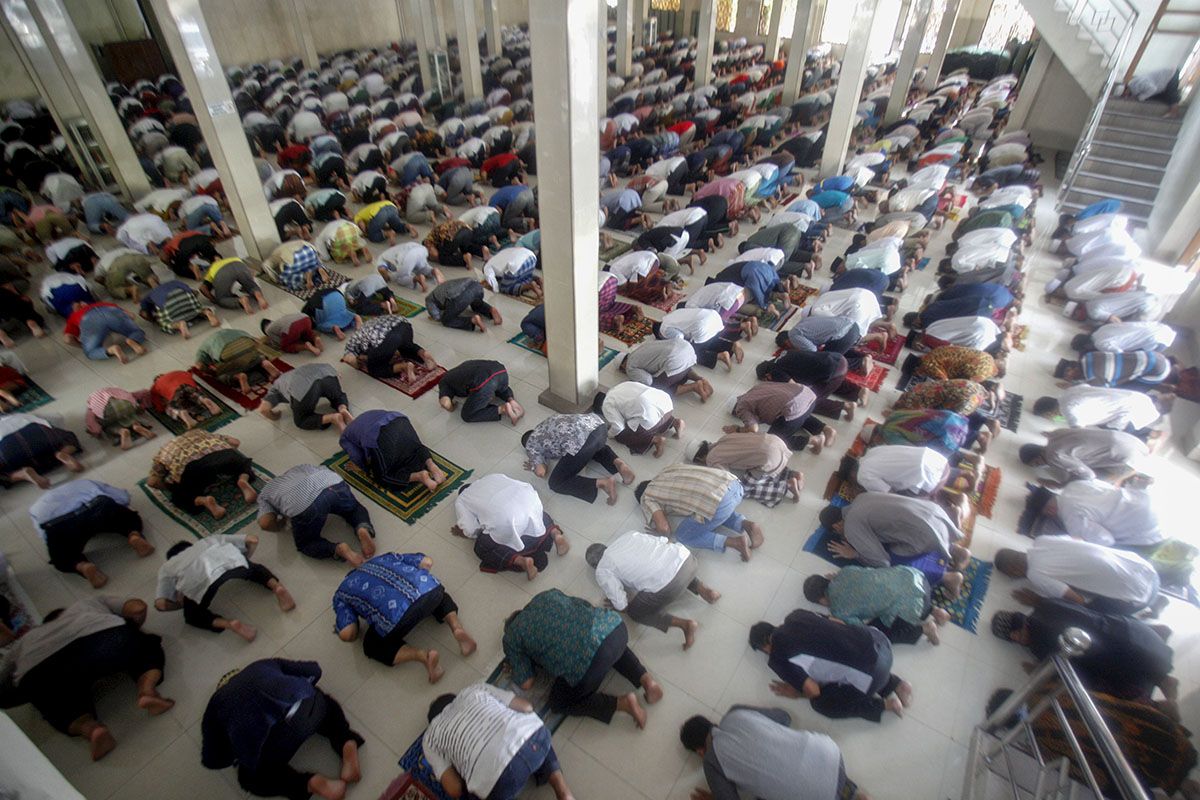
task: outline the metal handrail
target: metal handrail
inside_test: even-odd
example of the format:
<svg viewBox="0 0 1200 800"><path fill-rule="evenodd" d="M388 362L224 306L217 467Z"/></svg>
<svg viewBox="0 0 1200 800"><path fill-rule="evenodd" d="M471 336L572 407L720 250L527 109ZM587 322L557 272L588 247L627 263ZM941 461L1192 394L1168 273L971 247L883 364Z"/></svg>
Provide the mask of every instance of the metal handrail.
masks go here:
<svg viewBox="0 0 1200 800"><path fill-rule="evenodd" d="M980 762L991 764L997 756L1003 756L1007 765L1009 785L1015 800L1021 800L1011 760L1011 748L1017 737L1024 737L1042 772L1038 782L1039 798L1047 770L1058 769L1060 787L1069 781L1069 770L1063 758L1049 763L1044 761L1032 729L1032 722L1048 712L1054 714L1063 730L1078 768L1096 798L1105 796L1059 701L1063 695L1070 698L1088 736L1100 756L1109 779L1110 795L1126 800L1150 800L1099 711L1071 665L1070 659L1087 651L1091 644L1090 635L1077 628L1069 628L1059 638L1060 653L1053 655L1038 666L1025 686L1012 693L974 732L962 795L965 800L979 797L976 781ZM1027 712L1020 712L1036 696L1037 700ZM1020 718L1018 725L1009 724L1017 714ZM1045 692L1056 680L1058 689ZM983 741L984 734L991 738L990 742Z"/></svg>

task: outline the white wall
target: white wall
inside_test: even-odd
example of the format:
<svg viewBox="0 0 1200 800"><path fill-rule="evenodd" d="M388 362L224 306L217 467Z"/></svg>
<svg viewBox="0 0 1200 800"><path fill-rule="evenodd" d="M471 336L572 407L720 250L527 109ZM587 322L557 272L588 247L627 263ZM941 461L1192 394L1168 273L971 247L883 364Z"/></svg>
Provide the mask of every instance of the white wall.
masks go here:
<svg viewBox="0 0 1200 800"><path fill-rule="evenodd" d="M0 35L0 74L4 74L4 79L0 84L0 102L20 98L27 99L36 97L38 93L23 64L18 53L6 35Z"/></svg>
<svg viewBox="0 0 1200 800"><path fill-rule="evenodd" d="M1035 97L1025 125L1037 146L1069 151L1073 150L1091 112L1092 103L1084 91L1056 57L1050 65Z"/></svg>

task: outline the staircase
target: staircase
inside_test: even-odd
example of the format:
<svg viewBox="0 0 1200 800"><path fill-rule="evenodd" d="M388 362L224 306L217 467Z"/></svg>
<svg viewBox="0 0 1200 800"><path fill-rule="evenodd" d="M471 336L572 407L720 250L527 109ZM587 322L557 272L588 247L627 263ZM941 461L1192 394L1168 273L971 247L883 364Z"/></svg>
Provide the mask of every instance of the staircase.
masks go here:
<svg viewBox="0 0 1200 800"><path fill-rule="evenodd" d="M1104 198L1114 198L1123 201L1123 210L1134 225L1144 225L1150 214L1179 133L1181 120L1161 117L1164 106L1111 97L1103 105L1090 145L1084 148L1082 139L1072 161L1079 160L1073 179L1059 194L1060 210L1070 213Z"/></svg>

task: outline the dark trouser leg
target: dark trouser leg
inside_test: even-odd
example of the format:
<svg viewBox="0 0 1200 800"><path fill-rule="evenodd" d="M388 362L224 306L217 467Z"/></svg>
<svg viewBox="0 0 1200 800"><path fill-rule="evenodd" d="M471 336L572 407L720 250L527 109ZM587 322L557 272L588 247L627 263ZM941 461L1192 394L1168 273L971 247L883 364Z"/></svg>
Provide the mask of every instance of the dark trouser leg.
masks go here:
<svg viewBox="0 0 1200 800"><path fill-rule="evenodd" d="M462 419L466 422L474 422L497 421L502 417L498 406L491 404L495 394L491 387L493 382L489 381L477 390L471 393L465 398L461 412Z"/></svg>
<svg viewBox="0 0 1200 800"><path fill-rule="evenodd" d="M636 680L630 678L634 671L629 661L625 661L623 670L618 664L627 655L628 632L623 622L607 636L594 654L591 664L580 681L573 686L560 678L556 678L550 690L549 703L552 710L575 716L587 716L608 724L617 710L617 697L597 691L610 669L616 668L636 685L640 684L641 676L645 671L635 657L631 660L641 671Z"/></svg>
<svg viewBox="0 0 1200 800"><path fill-rule="evenodd" d="M522 541L525 546L520 553L507 546L498 543L481 533L475 540L473 551L480 560L480 570L487 572L514 571L524 571L515 563L516 557L525 556L531 558L540 572L548 566L548 552L553 545L553 538L548 531L540 537L524 537Z"/></svg>
<svg viewBox="0 0 1200 800"><path fill-rule="evenodd" d="M656 592L639 592L634 595L625 611L634 621L654 627L665 633L669 630L672 616L664 609L685 590L700 587L695 577L698 569L698 560L692 554L668 584Z"/></svg>
<svg viewBox="0 0 1200 800"><path fill-rule="evenodd" d="M876 620L870 624L885 634L890 642L894 644L914 644L920 641L924 633L922 626L897 617L890 626L886 626ZM920 619L925 620L932 612L932 588L928 580L924 578L924 605Z"/></svg>
<svg viewBox="0 0 1200 800"><path fill-rule="evenodd" d="M300 429L311 430L325 429L330 426L322 422L323 414L316 412L316 406L321 399L327 400L334 411L349 402L336 376L328 376L317 381L301 399L290 402L294 422Z"/></svg>
<svg viewBox="0 0 1200 800"><path fill-rule="evenodd" d="M520 795L531 776L539 786L545 784L554 773L561 769L553 748L549 730L542 726L514 755L496 782L486 800L512 800Z"/></svg>
<svg viewBox="0 0 1200 800"><path fill-rule="evenodd" d="M719 335L701 343L692 343L697 356L697 362L703 366L711 368L716 365L719 353L732 351L734 342Z"/></svg>
<svg viewBox="0 0 1200 800"><path fill-rule="evenodd" d="M370 532L371 538L376 536L370 519L368 510L360 503L346 484L342 483L332 487L334 494L329 511L345 520L356 532L360 529L365 528Z"/></svg>
<svg viewBox="0 0 1200 800"><path fill-rule="evenodd" d="M549 477L549 484L552 491L573 496L590 503L595 501L598 493L595 480L578 475L592 459L599 463L611 474L616 473L615 454L607 444L608 431L604 424L593 430L578 453L562 457L555 466Z"/></svg>
<svg viewBox="0 0 1200 800"><path fill-rule="evenodd" d="M257 769L252 771L244 767L238 768L238 782L241 787L255 796L264 797L284 797L290 800L309 800L311 793L308 788L308 782L313 773L302 773L283 763L264 764L260 763Z"/></svg>
<svg viewBox="0 0 1200 800"><path fill-rule="evenodd" d="M802 451L807 445L810 437L805 428L805 423L808 418L807 416L797 417L790 420L778 419L773 422L768 430L770 434L780 437L793 451Z"/></svg>
<svg viewBox="0 0 1200 800"><path fill-rule="evenodd" d="M267 587L270 581L277 578L269 569L260 564L249 562L247 567L239 567L226 571L210 585L199 603L185 597L183 607L185 622L198 628L220 633L221 629L214 627L215 620L220 616L211 611L210 607L220 588L230 580L244 580Z"/></svg>
<svg viewBox="0 0 1200 800"><path fill-rule="evenodd" d="M96 498L74 512L55 518L43 526L50 563L61 572L74 573L78 565L87 560L83 549L93 536L104 533L114 533L126 536L133 532L141 532L143 528L142 520L136 512L105 496Z"/></svg>

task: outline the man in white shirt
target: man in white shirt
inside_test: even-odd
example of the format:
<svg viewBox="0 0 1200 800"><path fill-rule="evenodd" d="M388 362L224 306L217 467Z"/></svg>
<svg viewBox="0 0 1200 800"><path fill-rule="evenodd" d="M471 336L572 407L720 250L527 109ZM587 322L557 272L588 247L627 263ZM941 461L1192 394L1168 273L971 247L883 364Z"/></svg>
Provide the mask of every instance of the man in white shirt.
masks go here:
<svg viewBox="0 0 1200 800"><path fill-rule="evenodd" d="M718 312L713 309L684 307L676 309L666 314L660 322L655 324L654 331L658 338L681 338L691 343L696 353L698 363L711 369L719 361L732 370L732 363L735 358L738 364L744 360L744 354L740 342L727 339L720 335L725 329L724 321Z"/></svg>
<svg viewBox="0 0 1200 800"><path fill-rule="evenodd" d="M994 564L1000 572L1014 579L1027 578L1031 588L1017 591L1014 595L1020 601L1033 605L1039 597L1063 599L1085 605L1095 612L1123 615L1132 615L1152 604L1158 596L1159 578L1154 566L1137 554L1063 536L1041 536L1034 541L1027 553L1006 549L998 550Z"/></svg>
<svg viewBox="0 0 1200 800"><path fill-rule="evenodd" d="M419 288L422 293L428 291L427 277L433 277L435 284L441 284L445 279L440 270L429 263L427 249L419 242L405 242L389 248L378 256L377 263L379 272L384 278L407 288Z"/></svg>
<svg viewBox="0 0 1200 800"><path fill-rule="evenodd" d="M1074 350L1081 353L1096 351L1107 352L1131 352L1140 350L1163 351L1170 347L1175 341L1176 333L1171 327L1161 322L1149 321L1130 321L1105 324L1088 334L1079 334L1072 341L1071 345Z"/></svg>
<svg viewBox="0 0 1200 800"><path fill-rule="evenodd" d="M870 448L852 464L843 464L842 478L853 480L866 491L901 494L906 494L917 497L928 497L945 484L950 474L949 462L945 456L932 448L902 445L878 445Z"/></svg>
<svg viewBox="0 0 1200 800"><path fill-rule="evenodd" d="M116 239L126 246L145 255L157 255L159 247L172 237L172 232L162 218L152 213L141 213L130 216L117 230L115 234Z"/></svg>
<svg viewBox="0 0 1200 800"><path fill-rule="evenodd" d="M673 437L679 438L684 428L684 421L673 416L673 404L670 393L636 381L623 381L598 398L601 403L601 412L609 427L610 435L617 441L628 446L633 454L642 454L653 445L655 458L661 457L665 446L665 434L668 429L673 429Z"/></svg>
<svg viewBox="0 0 1200 800"><path fill-rule="evenodd" d="M869 332L872 323L883 316L877 297L870 290L859 288L851 288L824 292L816 297L800 310L801 318L812 316L846 316L853 319L860 332Z"/></svg>
<svg viewBox="0 0 1200 800"><path fill-rule="evenodd" d="M249 560L258 544L258 537L252 534L237 535L213 535L195 542L180 541L168 550L166 562L159 569L155 606L161 612L183 609L185 622L195 627L214 632L231 630L249 642L254 641L257 632L253 626L236 619L228 619L211 612L210 606L220 588L230 580L239 579L264 586L275 594L281 611L287 612L295 608L295 602L286 588L268 568Z"/></svg>
<svg viewBox="0 0 1200 800"><path fill-rule="evenodd" d="M1032 522L1035 533L1064 533L1074 538L1100 545L1141 552L1152 549L1167 537L1160 525L1155 499L1148 489L1127 484L1115 485L1104 480L1094 478L1074 481L1067 484L1056 497L1049 496L1039 510L1032 509L1041 519ZM1035 488L1033 498L1048 490Z"/></svg>
<svg viewBox="0 0 1200 800"><path fill-rule="evenodd" d="M538 262L535 252L523 247L512 247L501 250L489 258L485 263L483 269L484 280L493 291L516 296L526 296L537 302L541 301L543 294L541 279L532 274Z"/></svg>
<svg viewBox="0 0 1200 800"><path fill-rule="evenodd" d="M720 594L697 578L698 561L693 553L684 545L661 536L630 530L607 545L597 543L589 546L585 555L586 561L595 571L596 580L605 596L607 604L617 611L624 611L636 622L654 627L665 633L672 627L681 629L684 635L684 651L692 646L699 625L695 620L677 617L666 612L666 608L687 590L711 604L720 599Z"/></svg>
<svg viewBox="0 0 1200 800"><path fill-rule="evenodd" d="M446 694L434 700L428 711L429 724L422 738L422 750L443 790L451 797L471 796L499 800L511 800L520 794L531 777L539 784L549 782L558 800L568 800L572 796L564 778L552 745L551 735L527 700L499 687L479 682L465 688L458 695Z"/></svg>
<svg viewBox="0 0 1200 800"><path fill-rule="evenodd" d="M539 572L548 566L548 552L553 544L559 555L566 555L570 546L562 530L544 510L536 490L528 483L496 473L488 475L461 488L455 501L456 522L451 529L452 534L475 540L474 551L481 561L480 570L486 572L525 571L529 580L533 580Z"/></svg>
<svg viewBox="0 0 1200 800"><path fill-rule="evenodd" d="M1046 396L1038 399L1033 406L1033 413L1051 419L1061 417L1069 427L1102 427L1131 433L1143 439L1156 438L1149 429L1170 407L1170 396L1162 397L1137 391L1080 384L1066 389L1058 399Z"/></svg>
<svg viewBox="0 0 1200 800"><path fill-rule="evenodd" d="M925 328L924 337L943 343L992 352L997 349L1006 351L1010 343L1008 333L1004 333L1004 340L998 343L1002 330L991 318L979 316L948 318L936 321ZM919 340L913 344L920 344Z"/></svg>

